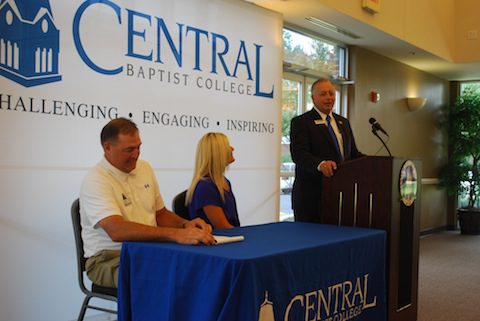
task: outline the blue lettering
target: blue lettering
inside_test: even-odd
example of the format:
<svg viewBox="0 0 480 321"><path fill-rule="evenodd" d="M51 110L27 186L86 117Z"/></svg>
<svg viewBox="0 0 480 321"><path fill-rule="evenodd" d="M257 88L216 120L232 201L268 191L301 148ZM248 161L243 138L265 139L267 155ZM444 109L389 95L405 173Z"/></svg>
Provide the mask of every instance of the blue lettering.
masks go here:
<svg viewBox="0 0 480 321"><path fill-rule="evenodd" d="M229 49L229 45L228 40L225 36L215 33L212 32L212 66L211 73L217 74L216 59L217 55L224 69L225 73L227 76L231 76L231 75L225 63L223 56L227 53ZM223 40L224 46L224 50L221 52L217 53L217 39L219 39Z"/></svg>
<svg viewBox="0 0 480 321"><path fill-rule="evenodd" d="M260 50L262 46L263 45L254 44L256 48L256 66L255 71L256 69L255 88L255 96L270 98L273 98L274 87L272 84L272 89L270 93L261 92L260 89Z"/></svg>
<svg viewBox="0 0 480 321"><path fill-rule="evenodd" d="M121 22L120 7L108 0L91 0L89 1L85 1L79 8L75 14L73 24L73 35L75 46L82 60L93 70L99 73L109 75L113 75L122 72L123 66L118 68L109 70L101 67L95 64L89 57L84 49L80 36L79 27L80 29L80 21L84 13L88 7L94 4L104 4L110 6L115 12L118 19L119 25Z"/></svg>
<svg viewBox="0 0 480 321"><path fill-rule="evenodd" d="M170 48L176 60L179 67L182 67L182 34L183 24L177 23L179 28L178 37L179 38L178 43L179 49L177 49L167 28L163 19L157 17L157 62L162 63L161 58L161 30L162 30L168 42Z"/></svg>
<svg viewBox="0 0 480 321"><path fill-rule="evenodd" d="M148 55L144 55L140 54L134 52L133 44L134 40L133 37L138 36L142 38L145 42L145 30L139 31L134 30L134 20L135 16L143 18L148 20L150 27L151 23L150 16L142 13L127 9L128 15L128 49L127 56L129 56L137 58L152 61L152 49Z"/></svg>
<svg viewBox="0 0 480 321"><path fill-rule="evenodd" d="M244 40L239 40L239 46L234 63L226 64L234 60L235 50L230 51L229 39L224 35L176 22L177 28L173 33L163 18L128 9L123 9L111 0L85 0L79 7L74 17L73 24L73 35L75 46L81 58L88 67L99 73L107 75L114 75L123 72L124 67L108 69L96 64L87 53L80 35L80 24L85 12L93 5L105 5L113 10L119 25L122 25L121 10L127 11L127 50L125 56L163 64L166 58L165 51L169 51L175 60L178 67L184 67L184 63L194 70L199 71L208 66L202 66L202 49L206 49L211 40L210 67L210 74L222 74L228 77L238 78L241 68L245 68L246 80L255 82L255 90L253 95L260 97L273 98L275 87L273 83L269 92L268 85L261 83L261 50L263 46L255 43L252 49ZM194 58L189 54L186 58L195 60L183 61L184 37L192 36L188 33L193 33L193 39L188 40L187 45L193 46L191 50ZM156 39L147 39L152 32L156 32ZM155 19L156 26L152 27L152 18ZM131 73L131 69L127 69L127 76ZM203 59L205 65L208 59ZM210 85L205 81L205 87ZM254 49L255 56L251 56ZM156 44L150 46L155 40ZM167 43L169 49L165 49Z"/></svg>
<svg viewBox="0 0 480 321"><path fill-rule="evenodd" d="M237 69L239 64L243 64L246 66L248 75L248 80L252 80L251 72L247 54L245 46L245 42L243 40L240 42L240 46L239 51L237 57L236 63L233 75L236 79ZM240 61L242 53L243 55L244 60L241 60Z"/></svg>
<svg viewBox="0 0 480 321"><path fill-rule="evenodd" d="M189 31L193 31L195 34L195 65L194 70L198 70L201 71L200 64L200 35L205 35L208 42L209 37L207 31L200 29L188 26L187 25L186 34L187 36Z"/></svg>

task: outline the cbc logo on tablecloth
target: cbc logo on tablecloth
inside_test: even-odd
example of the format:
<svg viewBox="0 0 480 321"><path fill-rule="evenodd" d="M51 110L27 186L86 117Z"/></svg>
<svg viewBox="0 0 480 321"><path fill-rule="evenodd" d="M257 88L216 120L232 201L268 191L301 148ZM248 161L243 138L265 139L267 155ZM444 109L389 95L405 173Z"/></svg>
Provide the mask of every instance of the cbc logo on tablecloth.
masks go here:
<svg viewBox="0 0 480 321"><path fill-rule="evenodd" d="M26 87L36 86L61 80L62 76L58 73L59 39L60 32L55 24L49 0L0 0L0 75Z"/></svg>
<svg viewBox="0 0 480 321"><path fill-rule="evenodd" d="M383 312L380 304L380 310L376 310L378 304L375 289L371 289L372 282L369 283L370 273L352 277L334 284L330 284L316 290L309 290L304 293L298 293L292 296L284 308L281 300L275 294L270 296L277 299L277 317L280 316L281 320L309 320L314 319L320 321L339 321L354 320L361 317L362 314L368 310L375 309L374 314ZM259 307L258 321L275 321L274 308L273 301L269 300L268 291L265 291L265 296L264 300Z"/></svg>

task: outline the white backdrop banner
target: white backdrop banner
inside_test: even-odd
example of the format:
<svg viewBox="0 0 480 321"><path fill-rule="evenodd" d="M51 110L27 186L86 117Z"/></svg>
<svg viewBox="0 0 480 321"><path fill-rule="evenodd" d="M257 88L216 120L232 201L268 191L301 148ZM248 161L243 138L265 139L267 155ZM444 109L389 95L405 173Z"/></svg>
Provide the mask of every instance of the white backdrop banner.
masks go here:
<svg viewBox="0 0 480 321"><path fill-rule="evenodd" d="M2 320L74 320L82 298L74 274L76 267L69 206L78 195L81 182L87 171L101 159L100 130L109 120L118 117L129 117L138 124L143 142L141 158L150 162L154 168L168 209L174 195L187 188L192 178L196 144L202 135L211 131L223 132L228 136L235 151L236 160L227 172L237 199L241 224L246 225L276 221L278 215L279 181L282 20L280 15L240 0L88 0L0 0L0 251L2 255L0 270Z"/></svg>
<svg viewBox="0 0 480 321"><path fill-rule="evenodd" d="M0 165L12 181L18 169L83 170L92 166L102 157L98 133L109 120L118 117L131 118L139 126L143 143L141 157L150 162L157 172L165 202L190 184L197 140L207 131L225 132L235 150L236 161L227 172L237 197L242 225L276 220L278 211L278 166L279 161L282 40L282 20L280 15L241 1L197 0L145 0L141 1L103 0L77 1L51 0L24 1L18 0L1 0L0 11L0 141L1 146ZM16 201L0 199L2 203ZM67 178L64 184L73 184Z"/></svg>

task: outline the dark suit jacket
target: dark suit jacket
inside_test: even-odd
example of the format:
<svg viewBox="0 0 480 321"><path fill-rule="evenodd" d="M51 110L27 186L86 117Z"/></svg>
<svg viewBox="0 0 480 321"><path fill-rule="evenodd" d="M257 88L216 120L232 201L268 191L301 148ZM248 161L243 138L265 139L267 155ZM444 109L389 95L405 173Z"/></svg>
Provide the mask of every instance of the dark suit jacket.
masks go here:
<svg viewBox="0 0 480 321"><path fill-rule="evenodd" d="M290 140L290 149L293 161L296 165L295 170L295 179L292 192L292 206L296 221L321 222L321 187L323 174L316 169L320 163L325 160L332 160L339 164L341 159L334 142L328 131L326 124L322 120L320 114L314 109L292 119L291 123ZM338 128L342 136L345 161L363 156L357 149L352 131L349 123L347 119L337 114L333 114Z"/></svg>

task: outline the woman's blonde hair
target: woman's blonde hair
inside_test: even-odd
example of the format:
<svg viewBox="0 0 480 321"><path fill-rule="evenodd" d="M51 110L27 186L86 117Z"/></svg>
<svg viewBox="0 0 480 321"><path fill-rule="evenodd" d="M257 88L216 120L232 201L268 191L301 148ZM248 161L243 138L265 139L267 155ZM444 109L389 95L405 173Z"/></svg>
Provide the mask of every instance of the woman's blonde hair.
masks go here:
<svg viewBox="0 0 480 321"><path fill-rule="evenodd" d="M231 149L227 136L222 133L214 132L210 132L203 136L198 143L196 153L195 165L193 178L190 186L187 192L186 199L186 204L191 203L193 193L199 181L209 177L216 186L221 196L223 202L225 201L224 194L225 182L224 173L230 161Z"/></svg>

